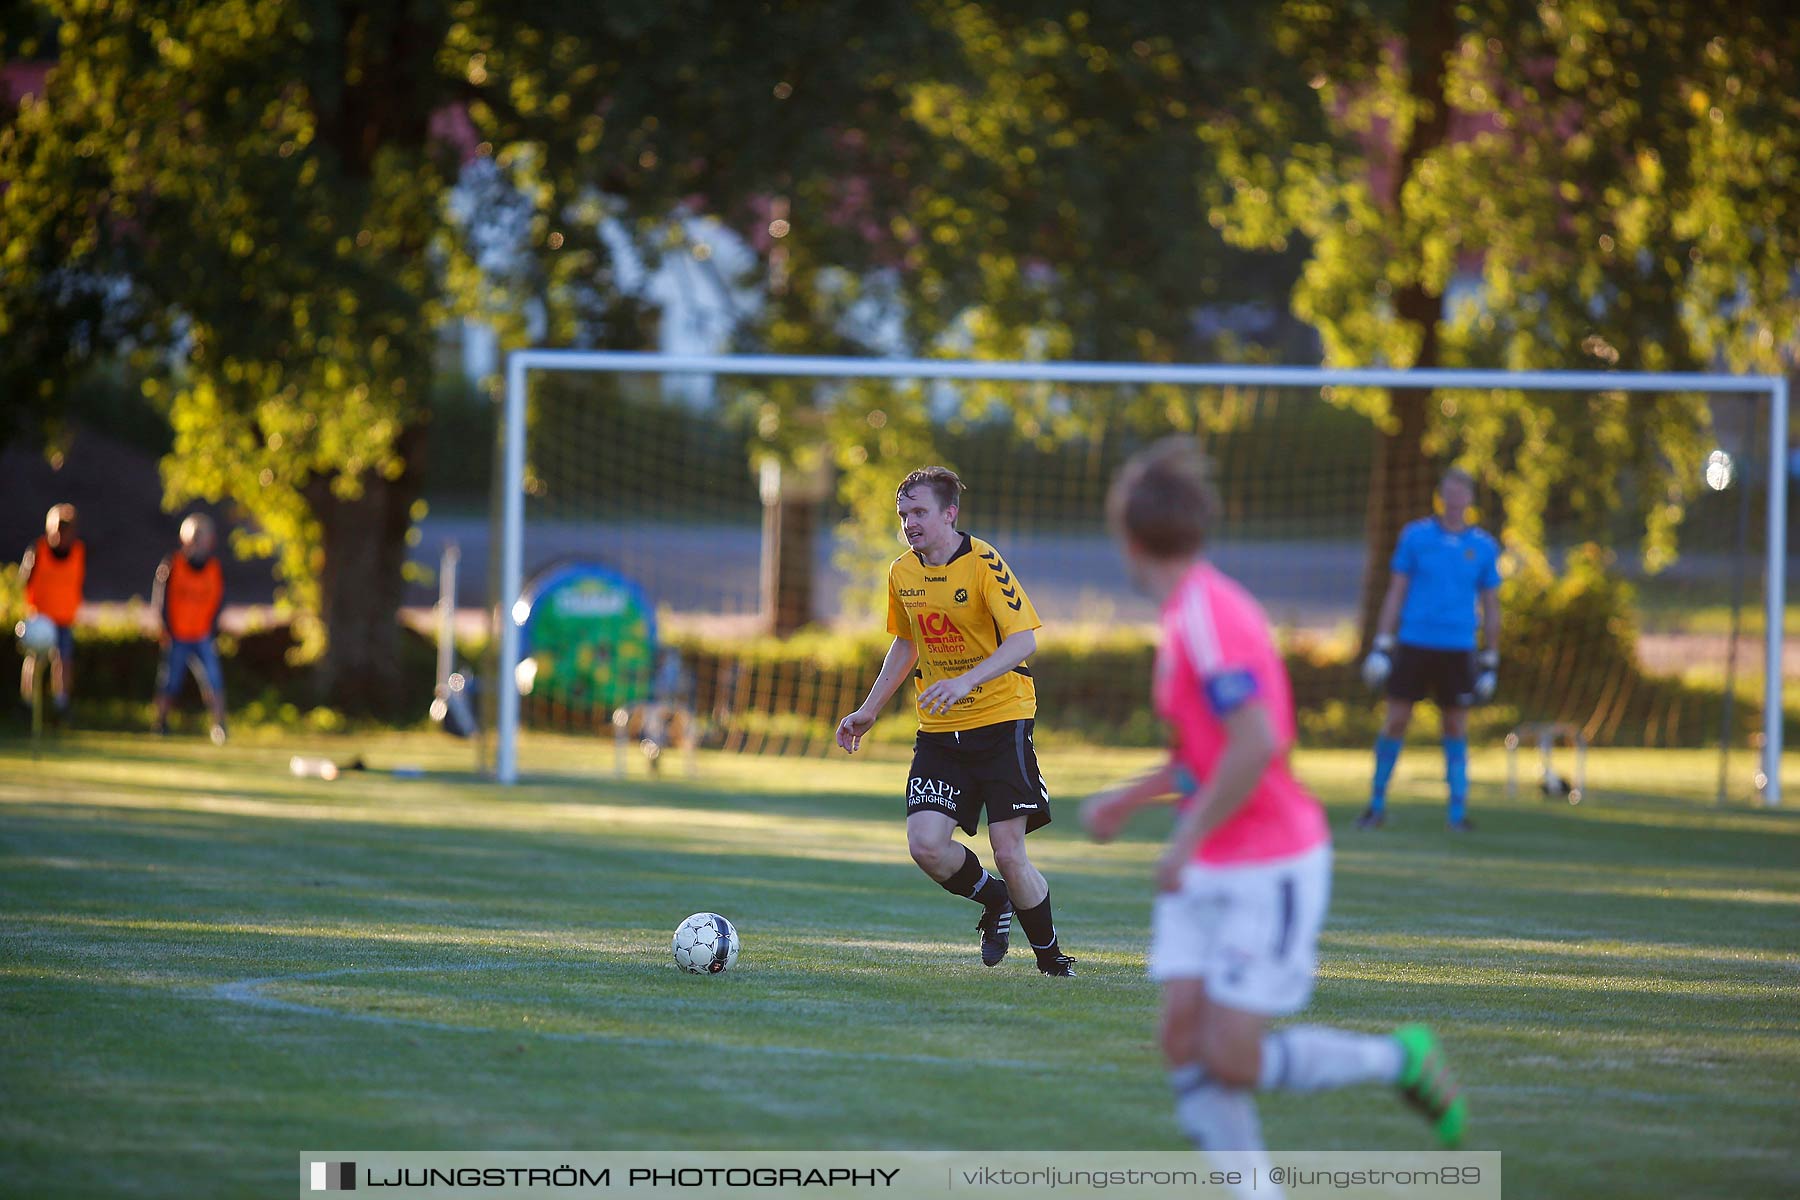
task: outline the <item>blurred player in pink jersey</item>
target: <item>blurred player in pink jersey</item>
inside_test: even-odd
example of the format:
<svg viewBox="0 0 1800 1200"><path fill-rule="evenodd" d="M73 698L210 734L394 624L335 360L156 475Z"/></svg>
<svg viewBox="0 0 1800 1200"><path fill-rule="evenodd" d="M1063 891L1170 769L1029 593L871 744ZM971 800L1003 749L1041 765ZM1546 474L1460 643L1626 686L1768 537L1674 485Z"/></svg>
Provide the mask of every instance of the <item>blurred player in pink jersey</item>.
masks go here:
<svg viewBox="0 0 1800 1200"><path fill-rule="evenodd" d="M1264 612L1246 590L1215 568L1203 554L1219 510L1206 459L1192 438L1165 439L1129 460L1111 485L1108 520L1137 586L1161 604L1161 634L1153 688L1156 708L1173 733L1170 761L1140 780L1091 797L1081 810L1082 823L1098 841L1110 840L1138 808L1173 796L1180 814L1157 869L1148 971L1164 988L1160 1039L1182 1129L1201 1149L1262 1152L1263 1144L1253 1093L1258 1088L1307 1092L1360 1084L1390 1084L1423 1113L1444 1145L1460 1143L1467 1111L1433 1033L1417 1024L1380 1036L1314 1025L1292 1025L1270 1032L1269 1020L1304 1009L1312 993L1317 939L1328 907L1332 853L1324 812L1289 767L1296 727L1289 680Z"/></svg>

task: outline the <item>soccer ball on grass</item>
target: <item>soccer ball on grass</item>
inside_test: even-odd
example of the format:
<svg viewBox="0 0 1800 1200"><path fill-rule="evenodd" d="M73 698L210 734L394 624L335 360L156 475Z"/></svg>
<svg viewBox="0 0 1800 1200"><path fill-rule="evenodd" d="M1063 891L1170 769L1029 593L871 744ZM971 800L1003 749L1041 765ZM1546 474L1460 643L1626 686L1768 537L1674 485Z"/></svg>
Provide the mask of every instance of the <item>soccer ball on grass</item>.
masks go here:
<svg viewBox="0 0 1800 1200"><path fill-rule="evenodd" d="M735 964L739 949L739 937L734 925L716 913L701 912L690 916L680 923L674 934L672 945L675 961L682 970L695 974L720 974Z"/></svg>

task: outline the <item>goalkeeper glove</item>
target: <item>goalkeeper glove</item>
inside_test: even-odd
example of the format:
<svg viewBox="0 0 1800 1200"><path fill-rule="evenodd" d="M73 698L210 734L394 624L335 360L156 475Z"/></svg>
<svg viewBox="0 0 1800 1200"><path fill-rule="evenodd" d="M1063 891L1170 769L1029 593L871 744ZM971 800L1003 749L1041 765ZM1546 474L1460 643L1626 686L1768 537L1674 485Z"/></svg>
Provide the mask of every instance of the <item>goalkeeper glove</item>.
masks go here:
<svg viewBox="0 0 1800 1200"><path fill-rule="evenodd" d="M1365 682L1372 689L1379 688L1388 678L1392 669L1391 653L1395 646L1395 637L1384 634L1376 637L1372 651L1367 657L1362 667L1362 675Z"/></svg>
<svg viewBox="0 0 1800 1200"><path fill-rule="evenodd" d="M1477 700L1484 703L1492 699L1497 689L1497 675L1499 663L1499 656L1497 650L1485 650L1477 656L1478 673L1474 685L1474 695Z"/></svg>

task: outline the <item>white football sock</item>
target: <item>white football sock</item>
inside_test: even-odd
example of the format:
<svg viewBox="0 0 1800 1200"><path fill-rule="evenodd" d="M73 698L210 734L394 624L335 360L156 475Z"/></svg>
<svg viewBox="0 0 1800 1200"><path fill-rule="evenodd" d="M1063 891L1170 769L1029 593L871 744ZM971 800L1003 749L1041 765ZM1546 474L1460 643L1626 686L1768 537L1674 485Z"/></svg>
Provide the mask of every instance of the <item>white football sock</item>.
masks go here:
<svg viewBox="0 0 1800 1200"><path fill-rule="evenodd" d="M1394 1084L1398 1081L1404 1066L1404 1053L1399 1042L1391 1036L1365 1034L1323 1026L1304 1025L1287 1027L1264 1036L1259 1088L1309 1092L1370 1083Z"/></svg>
<svg viewBox="0 0 1800 1200"><path fill-rule="evenodd" d="M1269 1162L1252 1093L1246 1089L1226 1088L1214 1082L1199 1065L1187 1065L1170 1070L1170 1081L1176 1096L1175 1109L1178 1125L1199 1150L1224 1154L1231 1169L1255 1170L1260 1189L1252 1191L1248 1177L1233 1194L1281 1200L1285 1193L1268 1181Z"/></svg>

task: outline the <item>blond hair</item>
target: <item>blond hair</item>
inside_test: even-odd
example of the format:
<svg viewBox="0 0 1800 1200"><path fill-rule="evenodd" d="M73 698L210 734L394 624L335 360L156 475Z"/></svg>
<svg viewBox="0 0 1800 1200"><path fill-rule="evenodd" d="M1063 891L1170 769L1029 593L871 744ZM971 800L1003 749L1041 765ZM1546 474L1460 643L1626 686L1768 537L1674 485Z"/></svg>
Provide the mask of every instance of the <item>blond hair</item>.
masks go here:
<svg viewBox="0 0 1800 1200"><path fill-rule="evenodd" d="M923 487L930 491L937 500L940 508L948 508L960 504L960 494L967 488L955 472L946 467L933 465L916 469L902 479L896 490L896 499L906 496L916 488Z"/></svg>

